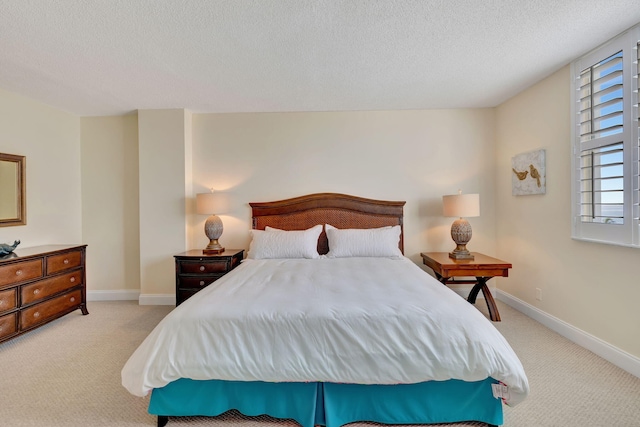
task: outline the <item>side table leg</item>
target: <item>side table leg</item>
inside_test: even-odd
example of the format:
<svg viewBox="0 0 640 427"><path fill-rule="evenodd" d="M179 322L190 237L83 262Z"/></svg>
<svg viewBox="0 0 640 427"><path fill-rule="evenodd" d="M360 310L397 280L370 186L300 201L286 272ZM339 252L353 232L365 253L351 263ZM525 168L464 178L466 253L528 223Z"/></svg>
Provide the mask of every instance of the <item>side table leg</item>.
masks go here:
<svg viewBox="0 0 640 427"><path fill-rule="evenodd" d="M486 281L485 279L481 277L476 277L477 281L475 285L473 287L468 296L467 301L472 304L476 304L476 299L479 292L482 288L484 284L485 286Z"/></svg>
<svg viewBox="0 0 640 427"><path fill-rule="evenodd" d="M497 306L488 286L485 284L482 289L483 294L485 299L491 320L497 322L501 321L501 320Z"/></svg>
<svg viewBox="0 0 640 427"><path fill-rule="evenodd" d="M501 321L498 309L494 299L486 283L492 277L476 277L477 281L476 285L472 289L468 297L467 301L473 304L475 304L478 293L482 291L484 297L486 302L489 313L489 316L492 321Z"/></svg>
<svg viewBox="0 0 640 427"><path fill-rule="evenodd" d="M446 286L449 279L444 277L437 272L434 271L435 274L438 281Z"/></svg>

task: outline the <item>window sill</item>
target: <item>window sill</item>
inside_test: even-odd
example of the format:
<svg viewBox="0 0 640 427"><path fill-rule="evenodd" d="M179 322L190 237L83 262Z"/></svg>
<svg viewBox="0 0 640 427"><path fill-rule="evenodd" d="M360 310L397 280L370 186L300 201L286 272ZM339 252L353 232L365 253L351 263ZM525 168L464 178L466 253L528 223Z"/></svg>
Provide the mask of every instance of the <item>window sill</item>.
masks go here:
<svg viewBox="0 0 640 427"><path fill-rule="evenodd" d="M601 240L585 238L573 236L571 236L571 240L592 243L603 244L611 246L627 247L628 248L640 249L640 246L631 244L615 242Z"/></svg>

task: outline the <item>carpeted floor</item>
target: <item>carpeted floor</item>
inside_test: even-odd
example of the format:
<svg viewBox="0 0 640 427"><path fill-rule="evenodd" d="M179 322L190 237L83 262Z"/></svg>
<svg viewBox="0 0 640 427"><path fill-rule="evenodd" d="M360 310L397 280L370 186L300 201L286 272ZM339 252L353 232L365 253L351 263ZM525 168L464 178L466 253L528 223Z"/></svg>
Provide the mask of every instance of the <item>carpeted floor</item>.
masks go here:
<svg viewBox="0 0 640 427"><path fill-rule="evenodd" d="M76 427L125 426L155 426L156 418L146 413L148 400L130 395L120 384L120 370L132 352L148 333L172 308L167 306L138 306L136 302L89 302L90 315L82 316L79 311L66 316L30 333L0 345L0 426ZM640 426L640 380L569 341L502 303L498 302L503 322L493 323L505 336L521 359L530 382L531 392L529 398L515 408L505 407L505 427L569 427L573 426L608 427ZM272 419L268 417L248 418L236 413L229 413L217 418L170 418L168 426L265 427L297 427L295 422ZM449 424L458 427L484 424ZM479 300L478 309L483 309L484 303Z"/></svg>

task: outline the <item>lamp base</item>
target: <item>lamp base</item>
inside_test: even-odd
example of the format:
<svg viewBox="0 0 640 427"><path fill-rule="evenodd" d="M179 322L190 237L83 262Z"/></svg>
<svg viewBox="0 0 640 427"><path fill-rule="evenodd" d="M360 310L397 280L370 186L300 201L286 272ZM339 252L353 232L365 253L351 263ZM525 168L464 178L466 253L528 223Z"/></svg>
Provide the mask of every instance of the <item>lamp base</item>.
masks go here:
<svg viewBox="0 0 640 427"><path fill-rule="evenodd" d="M467 249L459 251L457 249L449 253L449 257L453 259L460 260L473 260L475 255L471 254Z"/></svg>
<svg viewBox="0 0 640 427"><path fill-rule="evenodd" d="M223 253L225 250L225 248L220 248L222 249L203 249L202 252L205 255L215 255Z"/></svg>
<svg viewBox="0 0 640 427"><path fill-rule="evenodd" d="M461 218L453 222L451 229L451 236L456 244L456 248L448 254L450 258L458 260L473 260L474 256L467 250L466 245L470 240L472 236L472 227L466 219Z"/></svg>
<svg viewBox="0 0 640 427"><path fill-rule="evenodd" d="M211 215L206 221L204 226L205 234L210 239L209 243L205 249L203 249L203 254L208 255L220 254L226 249L219 244L218 240L222 234L223 230L223 225L221 219L216 215Z"/></svg>
<svg viewBox="0 0 640 427"><path fill-rule="evenodd" d="M202 250L203 254L206 255L211 255L223 253L226 249L218 243L218 239L211 239L210 242L206 248Z"/></svg>

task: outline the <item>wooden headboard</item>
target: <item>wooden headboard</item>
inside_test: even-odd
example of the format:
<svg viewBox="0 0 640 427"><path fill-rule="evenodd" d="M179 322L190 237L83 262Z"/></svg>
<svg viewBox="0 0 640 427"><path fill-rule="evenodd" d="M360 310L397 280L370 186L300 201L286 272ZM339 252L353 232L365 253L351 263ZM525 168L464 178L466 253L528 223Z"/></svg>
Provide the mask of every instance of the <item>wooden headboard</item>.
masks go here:
<svg viewBox="0 0 640 427"><path fill-rule="evenodd" d="M403 211L404 201L386 201L376 200L335 193L318 193L285 200L258 203L254 202L249 203L252 208L252 225L253 229L263 230L266 226L286 230L304 230L319 224L330 224L338 228L373 228L400 225L401 229L399 247L403 254ZM318 251L321 255L328 253L328 243L324 229L318 240Z"/></svg>

